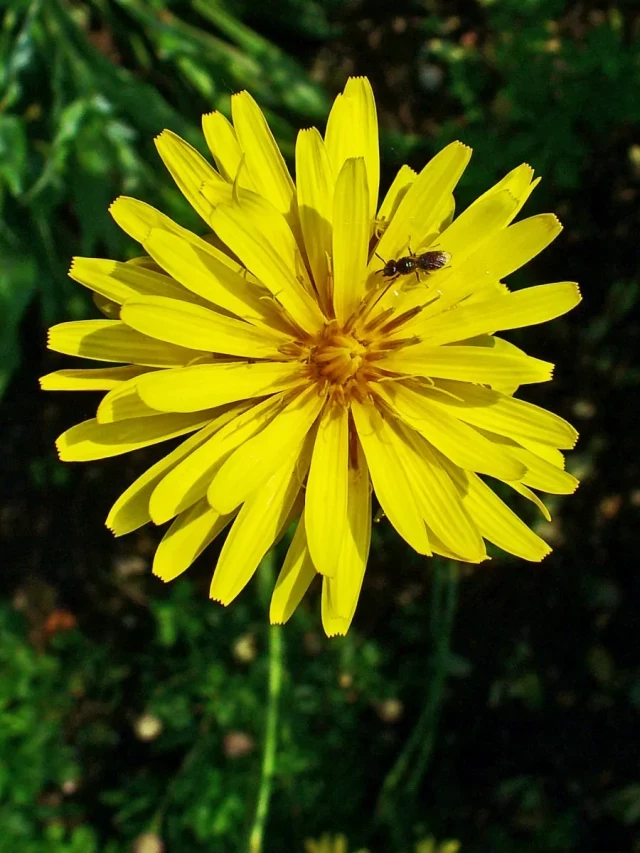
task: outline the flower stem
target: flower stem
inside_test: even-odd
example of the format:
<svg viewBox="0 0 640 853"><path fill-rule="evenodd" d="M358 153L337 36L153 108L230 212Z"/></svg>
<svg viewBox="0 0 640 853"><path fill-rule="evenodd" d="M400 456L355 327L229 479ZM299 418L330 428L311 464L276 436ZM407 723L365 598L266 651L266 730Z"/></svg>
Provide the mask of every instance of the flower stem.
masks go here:
<svg viewBox="0 0 640 853"><path fill-rule="evenodd" d="M279 716L279 703L282 686L284 649L281 625L271 625L269 629L269 652L268 695L263 752L260 779L254 817L249 836L249 853L262 853L263 841L269 808L276 762ZM267 596L271 592L274 578L275 548L264 558L260 572L262 592L268 591Z"/></svg>
<svg viewBox="0 0 640 853"><path fill-rule="evenodd" d="M415 795L431 759L438 729L446 678L449 668L449 659L455 612L458 594L458 571L455 563L442 568L442 573L439 577L439 602L432 609L431 624L435 648L432 659L432 677L423 711L418 726L422 726L417 742L418 746L411 772L407 781L407 791Z"/></svg>
<svg viewBox="0 0 640 853"><path fill-rule="evenodd" d="M430 630L433 648L429 663L430 678L423 708L415 727L398 758L385 778L379 798L376 811L379 819L385 820L389 817L395 793L403 784L404 792L415 795L431 758L436 738L448 666L458 588L458 568L452 563L437 566L434 572L430 620Z"/></svg>

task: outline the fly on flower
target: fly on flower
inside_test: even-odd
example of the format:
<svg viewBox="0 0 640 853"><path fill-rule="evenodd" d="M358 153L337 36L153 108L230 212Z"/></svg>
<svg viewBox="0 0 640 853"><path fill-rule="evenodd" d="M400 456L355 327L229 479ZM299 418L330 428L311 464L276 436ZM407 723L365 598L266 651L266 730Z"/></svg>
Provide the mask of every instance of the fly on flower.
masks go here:
<svg viewBox="0 0 640 853"><path fill-rule="evenodd" d="M370 548L373 493L395 531L417 552L476 563L486 559L487 541L525 560L540 561L551 549L493 491L486 478L502 482L550 516L538 493L571 494L578 483L564 468L563 450L573 447L578 434L564 419L514 396L519 386L550 380L553 366L509 344L497 333L552 320L574 307L581 299L576 284L564 281L511 292L502 281L544 249L562 229L550 213L514 221L537 182L529 165L518 166L455 219L453 192L469 160L470 149L457 141L447 146L417 174L404 165L379 205L379 153L375 101L367 79L353 78L333 104L324 138L316 129L302 130L296 142L294 182L258 105L246 91L232 97L232 123L218 112L204 116L203 129L214 164L168 130L156 139L158 151L177 184L203 220L203 237L192 233L145 203L121 196L110 208L115 221L144 248L144 257L125 262L76 257L69 275L94 293L105 318L63 323L49 330L50 349L114 365L88 370L61 370L41 378L43 389L105 391L94 419L76 425L57 438L61 460L84 461L115 456L181 436L185 439L129 486L110 511L106 523L118 537L149 523L170 524L155 554L153 572L167 582L183 572L216 537L229 527L213 576L210 597L227 605L241 592L280 533L293 522L298 523L271 599L271 621L286 622L316 575L322 575L322 618L327 635L345 634L354 616ZM392 289L381 275L378 257L403 259L408 244L429 267L428 283L401 275Z"/></svg>
<svg viewBox="0 0 640 853"><path fill-rule="evenodd" d="M420 271L427 274L443 268L451 259L451 255L448 252L434 251L427 251L419 255L410 252L409 256L405 256L398 259L392 259L386 262L381 272L383 276L394 280L400 276L415 273L417 281L420 282Z"/></svg>

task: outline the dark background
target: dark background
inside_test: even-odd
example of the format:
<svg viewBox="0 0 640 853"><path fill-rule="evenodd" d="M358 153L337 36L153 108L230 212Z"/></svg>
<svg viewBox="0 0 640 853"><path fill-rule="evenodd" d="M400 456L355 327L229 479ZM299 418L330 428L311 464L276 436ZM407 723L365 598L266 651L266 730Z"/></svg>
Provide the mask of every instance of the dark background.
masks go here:
<svg viewBox="0 0 640 853"><path fill-rule="evenodd" d="M95 410L94 395L44 395L36 377L71 363L45 350L46 325L95 314L84 293L65 276L72 254L122 258L136 253L106 212L109 202L123 192L156 205L186 225L202 231L155 154L152 137L168 126L204 151L198 117L215 108L227 110L230 93L247 87L261 103L287 156L299 127L323 124L332 99L350 74L369 75L376 93L382 135L383 191L402 161L418 168L445 143L460 138L476 150L457 195L459 209L520 162L527 161L544 177L524 213L554 210L566 226L556 243L509 284L579 280L585 300L568 318L510 336L532 354L558 363L554 383L526 388L526 397L572 420L582 435L569 467L583 482L576 496L552 500L553 523L539 528L556 550L539 566L500 556L451 582L443 565L414 556L383 521L375 529L375 544L354 626L346 639L327 641L320 629L316 589L284 630L286 660L280 748L264 850L303 851L304 839L339 830L373 853L409 853L424 836L459 839L464 853L640 851L638 580L640 484L637 445L639 395L640 89L640 12L635 2L332 0L175 0L35 0L0 4L0 381L4 389L0 443L0 562L4 577L0 628L0 851L39 853L156 852L161 838L170 852L245 850L259 774L268 660L265 580L258 578L227 611L206 599L215 554L206 553L184 578L166 587L149 575L150 557L161 533L150 528L115 541L103 526L106 513L118 494L158 455L153 450L86 466L62 465L53 450L55 435ZM450 642L443 593L459 598Z"/></svg>

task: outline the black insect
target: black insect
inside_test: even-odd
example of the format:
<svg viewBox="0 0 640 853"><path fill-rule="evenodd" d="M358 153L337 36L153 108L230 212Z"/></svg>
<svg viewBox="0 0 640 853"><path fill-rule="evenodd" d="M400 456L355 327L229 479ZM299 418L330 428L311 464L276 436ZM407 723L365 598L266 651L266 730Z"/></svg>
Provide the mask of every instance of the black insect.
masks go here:
<svg viewBox="0 0 640 853"><path fill-rule="evenodd" d="M415 272L418 281L420 277L420 271L427 274L442 268L447 264L451 257L450 253L441 251L427 251L421 254L415 254L410 251L410 255L396 259L392 259L386 262L381 272L384 277L391 278L396 278L403 275L407 275Z"/></svg>

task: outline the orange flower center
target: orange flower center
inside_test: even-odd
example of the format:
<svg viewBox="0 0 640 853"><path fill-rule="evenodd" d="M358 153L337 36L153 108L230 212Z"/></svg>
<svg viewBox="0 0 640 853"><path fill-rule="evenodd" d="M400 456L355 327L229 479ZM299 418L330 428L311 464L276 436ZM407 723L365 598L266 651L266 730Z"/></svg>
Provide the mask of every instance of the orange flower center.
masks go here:
<svg viewBox="0 0 640 853"><path fill-rule="evenodd" d="M393 351L419 341L414 335L402 338L389 336L402 327L407 320L419 313L420 307L398 315L392 307L372 318L368 314L371 300L365 300L359 311L342 326L337 319L330 320L317 335L284 345L280 350L282 355L300 362L309 381L316 384L320 393L340 405L348 406L353 399L361 401L370 396L373 390L370 384L392 375L378 365L379 360Z"/></svg>
<svg viewBox="0 0 640 853"><path fill-rule="evenodd" d="M327 393L339 403L347 404L353 396L361 400L366 394L366 383L377 377L377 372L371 363L373 354L370 347L350 331L339 326L337 321L333 320L326 325L319 336L307 344L303 357L309 372L309 378L317 383L322 393Z"/></svg>
<svg viewBox="0 0 640 853"><path fill-rule="evenodd" d="M367 348L352 335L339 331L332 332L329 325L325 330L330 332L317 346L312 348L310 362L314 367L318 380L324 379L329 383L343 385L358 374L366 360Z"/></svg>

